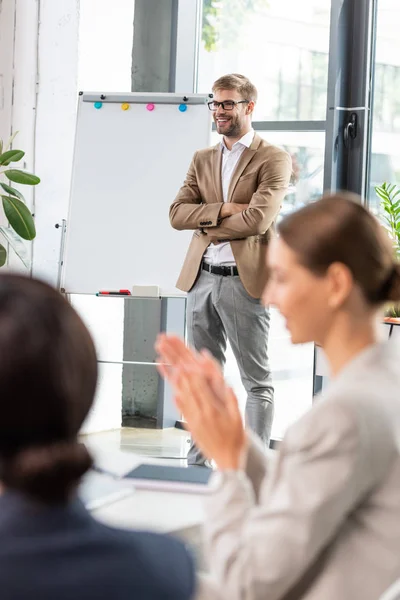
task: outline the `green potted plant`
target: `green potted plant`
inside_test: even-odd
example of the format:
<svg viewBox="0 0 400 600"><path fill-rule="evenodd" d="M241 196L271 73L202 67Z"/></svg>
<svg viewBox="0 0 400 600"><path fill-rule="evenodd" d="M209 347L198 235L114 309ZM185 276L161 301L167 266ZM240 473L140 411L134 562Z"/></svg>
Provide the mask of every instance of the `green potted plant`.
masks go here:
<svg viewBox="0 0 400 600"><path fill-rule="evenodd" d="M400 261L400 189L394 184L389 184L385 182L380 186L375 187L375 191L380 199L380 204L383 211L382 219L384 225L393 244L394 253ZM390 322L400 322L400 306L391 306L387 309L385 317Z"/></svg>
<svg viewBox="0 0 400 600"><path fill-rule="evenodd" d="M0 233L6 243L12 248L23 263L29 269L29 263L24 255L22 240L33 240L36 235L35 225L31 212L27 206L23 195L19 190L14 187L14 184L29 185L31 186L40 183L40 179L35 175L14 167L11 163L17 163L24 157L25 153L21 150L10 148L17 132L4 145L2 140L0 140L0 196L5 217L8 222L8 226L0 226ZM0 243L0 267L4 266L7 260L7 250L5 246Z"/></svg>

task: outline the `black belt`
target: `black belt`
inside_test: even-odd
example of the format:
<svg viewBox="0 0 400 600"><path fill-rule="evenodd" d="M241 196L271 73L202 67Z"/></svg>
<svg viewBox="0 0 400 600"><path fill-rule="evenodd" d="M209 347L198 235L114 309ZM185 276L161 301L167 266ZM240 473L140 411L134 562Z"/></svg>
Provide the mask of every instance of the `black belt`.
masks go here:
<svg viewBox="0 0 400 600"><path fill-rule="evenodd" d="M211 265L204 262L202 264L202 269L212 274L224 276L239 276L238 270L236 266Z"/></svg>

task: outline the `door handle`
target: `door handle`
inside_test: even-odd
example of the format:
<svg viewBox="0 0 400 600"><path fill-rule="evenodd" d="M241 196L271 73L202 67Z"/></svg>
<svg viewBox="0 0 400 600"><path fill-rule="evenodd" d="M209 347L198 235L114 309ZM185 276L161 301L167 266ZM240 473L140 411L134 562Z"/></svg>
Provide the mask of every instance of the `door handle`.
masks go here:
<svg viewBox="0 0 400 600"><path fill-rule="evenodd" d="M345 123L343 133L343 138L344 146L348 149L350 139L355 139L357 135L358 125L358 119L357 114L354 112L350 114L349 120Z"/></svg>

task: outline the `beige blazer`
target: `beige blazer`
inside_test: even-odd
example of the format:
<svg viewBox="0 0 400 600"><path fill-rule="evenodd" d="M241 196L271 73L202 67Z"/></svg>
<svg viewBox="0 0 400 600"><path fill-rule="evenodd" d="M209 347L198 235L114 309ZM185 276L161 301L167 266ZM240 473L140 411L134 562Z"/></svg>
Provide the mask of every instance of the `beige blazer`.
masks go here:
<svg viewBox="0 0 400 600"><path fill-rule="evenodd" d="M208 501L205 529L213 582L202 582L199 598L237 600L375 600L400 576L400 345L392 341L371 347L363 352L332 381L324 397L318 400L311 410L287 431L275 460L268 460L255 441L251 442L245 471L214 474L216 489Z"/></svg>
<svg viewBox="0 0 400 600"><path fill-rule="evenodd" d="M219 215L223 202L223 196L221 178L221 167L222 155L221 144L198 152L194 156L185 181L170 209L170 223L177 230L191 229L194 233L177 284L178 289L189 291L196 280L203 254L210 243L217 240L230 240L233 253L242 282L249 294L256 298L260 297L267 279L266 258L266 247L273 231L273 225L288 187L292 169L291 158L286 152L269 144L256 134L252 144L243 151L231 181L228 193L228 202L250 204L249 208L242 212L220 220Z"/></svg>

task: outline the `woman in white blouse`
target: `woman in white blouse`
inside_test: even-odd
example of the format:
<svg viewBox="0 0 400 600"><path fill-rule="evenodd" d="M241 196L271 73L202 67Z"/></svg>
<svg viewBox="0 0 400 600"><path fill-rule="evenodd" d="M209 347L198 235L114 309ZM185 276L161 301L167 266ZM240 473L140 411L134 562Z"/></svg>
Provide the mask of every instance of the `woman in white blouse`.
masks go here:
<svg viewBox="0 0 400 600"><path fill-rule="evenodd" d="M275 305L283 315L293 343L315 342L322 346L330 366L331 383L313 408L288 429L275 458L268 458L251 433L245 433L234 393L224 381L220 368L210 356L193 352L177 337L161 336L157 344L160 359L171 366L160 369L174 388L177 404L196 443L208 459L214 460L218 468L212 479L213 492L207 503L205 531L213 587L204 586L203 597L237 600L376 600L400 575L400 348L393 342L380 342L378 333L383 303L400 301L400 268L386 233L371 214L351 197L340 194L324 198L286 217L278 226L279 236L271 242L267 258L271 274L263 298L264 303Z"/></svg>

